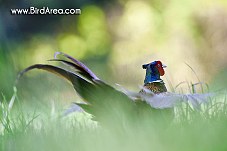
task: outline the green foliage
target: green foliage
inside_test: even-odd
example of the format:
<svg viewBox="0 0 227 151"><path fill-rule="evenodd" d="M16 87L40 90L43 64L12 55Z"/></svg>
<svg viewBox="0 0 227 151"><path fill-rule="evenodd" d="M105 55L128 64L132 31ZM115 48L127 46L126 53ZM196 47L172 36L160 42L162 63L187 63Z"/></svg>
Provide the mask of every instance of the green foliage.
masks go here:
<svg viewBox="0 0 227 151"><path fill-rule="evenodd" d="M1 129L0 140L0 150L8 151L9 150L25 151L32 150L54 150L58 151L63 150L83 150L85 151L96 150L100 151L105 150L126 150L134 151L139 150L155 150L157 151L162 150L179 151L184 150L188 151L195 150L227 150L227 145L223 142L227 137L226 129L227 119L227 109L225 103L216 103L215 102L202 106L202 111L193 111L190 107L183 104L175 108L175 118L171 121L161 117L159 113L152 116L143 116L139 119L133 118L134 122L130 122L130 125L126 124L128 119L124 119L126 125L123 127L119 127L119 123L116 123L113 119L108 119L113 122L107 127L91 122L89 115L82 113L75 113L65 117L59 116L62 113L56 113L50 117L49 115L44 112L40 111L41 114L27 110L23 104L17 104L14 106L14 110L9 111L6 118L1 112L0 119L1 119L0 124L3 129ZM5 101L1 103L1 110L5 112L8 105ZM116 107L115 110L120 111L120 107ZM170 115L166 111L163 115ZM131 112L126 113L131 117Z"/></svg>

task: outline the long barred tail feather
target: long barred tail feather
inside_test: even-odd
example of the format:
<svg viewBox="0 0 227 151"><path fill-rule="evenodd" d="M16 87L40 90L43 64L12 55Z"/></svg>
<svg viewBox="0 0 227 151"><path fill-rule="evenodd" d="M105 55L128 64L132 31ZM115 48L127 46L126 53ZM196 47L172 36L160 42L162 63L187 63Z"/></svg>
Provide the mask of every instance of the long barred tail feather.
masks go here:
<svg viewBox="0 0 227 151"><path fill-rule="evenodd" d="M92 83L81 76L77 74L67 70L63 69L62 68L50 65L42 64L35 64L25 69L18 74L17 81L18 81L21 76L25 73L31 70L36 69L41 69L50 72L66 79L70 82L71 82L75 89L82 98L85 98L85 101L87 101L86 98L87 98L85 92L86 94L87 90L94 87L94 83Z"/></svg>
<svg viewBox="0 0 227 151"><path fill-rule="evenodd" d="M87 104L76 104L78 108L75 108L68 112L69 113L74 110L80 110L80 107L85 111L93 115L95 115L97 120L103 119L101 121L110 120L114 120L118 121L119 119L124 118L129 115L124 112L128 110L131 114L135 114L135 104L128 96L121 92L115 89L109 85L103 82L87 67L83 64L77 60L65 54L61 53L68 58L73 62L68 61L59 59L50 60L53 61L59 61L72 67L78 71L73 72L62 68L51 65L43 64L36 64L29 67L20 72L18 76L17 80L27 72L34 69L39 69L47 71L57 75L64 78L70 82L73 86L76 91ZM110 118L104 118L108 116ZM118 108L118 110L115 109Z"/></svg>
<svg viewBox="0 0 227 151"><path fill-rule="evenodd" d="M72 62L60 59L51 59L47 61L53 61L60 62L67 65L72 68L76 70L76 72L83 76L84 77L91 81L94 79L91 75L82 68L76 64L72 63Z"/></svg>
<svg viewBox="0 0 227 151"><path fill-rule="evenodd" d="M74 58L69 55L66 54L61 52L55 52L54 57L56 60L57 58L58 57L56 56L61 55L67 58L73 62L77 67L77 69L81 71L82 72L84 72L88 74L95 80L100 80L90 69L81 62Z"/></svg>

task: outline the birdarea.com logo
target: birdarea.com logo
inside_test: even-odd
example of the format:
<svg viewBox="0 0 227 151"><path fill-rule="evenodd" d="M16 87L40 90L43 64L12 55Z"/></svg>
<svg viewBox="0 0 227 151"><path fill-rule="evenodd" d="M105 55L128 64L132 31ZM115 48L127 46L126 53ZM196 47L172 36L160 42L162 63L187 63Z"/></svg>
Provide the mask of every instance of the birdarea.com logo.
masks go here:
<svg viewBox="0 0 227 151"><path fill-rule="evenodd" d="M34 7L30 7L28 8L12 8L11 10L11 14L14 15L80 15L81 13L81 9L77 8L76 9L74 8L52 8L46 7L38 8Z"/></svg>

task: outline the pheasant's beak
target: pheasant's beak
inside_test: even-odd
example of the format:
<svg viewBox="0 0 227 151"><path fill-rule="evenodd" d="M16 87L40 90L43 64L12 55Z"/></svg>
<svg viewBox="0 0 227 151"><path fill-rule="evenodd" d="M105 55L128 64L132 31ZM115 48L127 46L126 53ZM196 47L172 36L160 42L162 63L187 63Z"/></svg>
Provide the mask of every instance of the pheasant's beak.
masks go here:
<svg viewBox="0 0 227 151"><path fill-rule="evenodd" d="M162 68L166 68L167 66L163 64L162 63Z"/></svg>

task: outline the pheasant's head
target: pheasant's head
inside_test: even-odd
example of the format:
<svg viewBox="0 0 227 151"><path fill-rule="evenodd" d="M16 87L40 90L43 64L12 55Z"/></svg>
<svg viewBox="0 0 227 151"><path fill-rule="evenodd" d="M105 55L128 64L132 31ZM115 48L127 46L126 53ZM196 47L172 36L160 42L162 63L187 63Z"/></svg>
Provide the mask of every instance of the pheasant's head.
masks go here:
<svg viewBox="0 0 227 151"><path fill-rule="evenodd" d="M143 67L142 65L143 69L146 69L146 74L144 82L145 84L150 82L154 82L162 79L160 79L160 76L163 76L165 73L164 69L166 66L161 63L163 62L159 61L155 61L148 64L144 64Z"/></svg>

